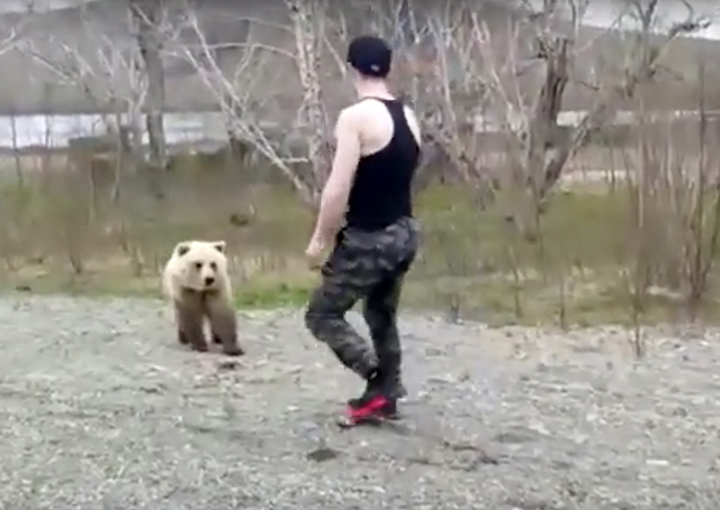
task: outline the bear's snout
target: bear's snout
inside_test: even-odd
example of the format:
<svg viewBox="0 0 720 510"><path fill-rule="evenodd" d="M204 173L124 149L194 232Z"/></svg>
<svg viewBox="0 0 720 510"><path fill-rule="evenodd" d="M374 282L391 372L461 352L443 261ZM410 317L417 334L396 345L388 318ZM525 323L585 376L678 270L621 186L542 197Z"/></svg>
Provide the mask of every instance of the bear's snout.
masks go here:
<svg viewBox="0 0 720 510"><path fill-rule="evenodd" d="M215 278L211 276L208 276L204 278L204 282L206 286L210 286L211 285L215 282Z"/></svg>

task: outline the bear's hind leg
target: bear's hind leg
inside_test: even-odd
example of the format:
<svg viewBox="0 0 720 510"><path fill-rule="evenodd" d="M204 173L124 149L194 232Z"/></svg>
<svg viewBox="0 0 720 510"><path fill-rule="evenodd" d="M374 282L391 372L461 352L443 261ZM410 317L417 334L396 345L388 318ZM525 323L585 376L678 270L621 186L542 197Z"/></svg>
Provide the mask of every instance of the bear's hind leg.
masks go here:
<svg viewBox="0 0 720 510"><path fill-rule="evenodd" d="M231 356L239 356L245 354L244 349L239 345L237 335L237 324L235 312L220 296L212 295L208 295L206 299L206 308L210 322L213 339L216 343L222 344L222 350L224 354Z"/></svg>
<svg viewBox="0 0 720 510"><path fill-rule="evenodd" d="M208 352L208 347L203 329L203 313L204 315L203 301L201 293L189 290L184 290L182 297L176 304L176 309L178 324L178 339L181 344L189 344L195 350L199 352Z"/></svg>

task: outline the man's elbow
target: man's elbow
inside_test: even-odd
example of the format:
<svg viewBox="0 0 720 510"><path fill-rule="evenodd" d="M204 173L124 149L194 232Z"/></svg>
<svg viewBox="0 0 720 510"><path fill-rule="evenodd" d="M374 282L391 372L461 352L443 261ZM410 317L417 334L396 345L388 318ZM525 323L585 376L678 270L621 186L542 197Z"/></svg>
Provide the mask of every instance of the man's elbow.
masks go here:
<svg viewBox="0 0 720 510"><path fill-rule="evenodd" d="M330 188L326 188L323 194L322 200L326 205L331 207L335 207L339 205L344 202L347 198L347 193L340 189L332 187L328 187Z"/></svg>

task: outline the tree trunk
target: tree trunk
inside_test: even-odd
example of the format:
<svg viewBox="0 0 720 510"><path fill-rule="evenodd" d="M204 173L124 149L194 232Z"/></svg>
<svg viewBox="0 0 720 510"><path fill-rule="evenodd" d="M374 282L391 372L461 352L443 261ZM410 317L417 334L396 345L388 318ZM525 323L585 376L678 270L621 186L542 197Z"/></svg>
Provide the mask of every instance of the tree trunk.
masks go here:
<svg viewBox="0 0 720 510"><path fill-rule="evenodd" d="M549 189L556 183L569 156L569 137L565 140L557 140L557 135L561 130L558 124L558 116L562 107L562 101L569 78L569 51L570 41L563 37L539 38L539 57L546 61L545 77L531 122L529 131L528 162L529 178L536 193L538 200L542 200ZM550 152L552 156L549 162L547 157Z"/></svg>
<svg viewBox="0 0 720 510"><path fill-rule="evenodd" d="M149 153L148 164L152 173L151 180L152 191L158 196L162 195L161 185L162 175L167 167L166 145L163 116L165 101L165 77L161 53L163 45L160 29L163 15L163 0L130 0L131 12L136 23L138 47L144 62L148 83L148 93L145 106L146 116L146 126L149 142Z"/></svg>
<svg viewBox="0 0 720 510"><path fill-rule="evenodd" d="M292 18L297 52L298 64L303 95L302 112L303 128L307 133L307 143L308 157L311 167L311 182L310 187L314 200L318 198L329 172L328 149L326 142L327 127L321 94L320 71L320 55L321 45L318 39L323 28L318 20L322 17L325 4L320 0L285 0Z"/></svg>

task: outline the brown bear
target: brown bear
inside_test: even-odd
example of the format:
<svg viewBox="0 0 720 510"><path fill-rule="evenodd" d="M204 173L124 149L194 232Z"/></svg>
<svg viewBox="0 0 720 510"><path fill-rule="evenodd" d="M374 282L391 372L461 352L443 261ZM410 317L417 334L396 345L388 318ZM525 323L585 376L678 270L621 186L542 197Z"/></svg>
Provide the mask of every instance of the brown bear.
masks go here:
<svg viewBox="0 0 720 510"><path fill-rule="evenodd" d="M238 343L236 315L232 303L232 288L228 272L225 241L211 241L189 240L177 244L164 268L162 280L165 294L172 302L174 307L178 340L182 345L190 345L195 351L206 352L209 348L205 337L204 326L205 320L209 321L213 342L221 344L223 353L232 356L239 356L245 353Z"/></svg>

